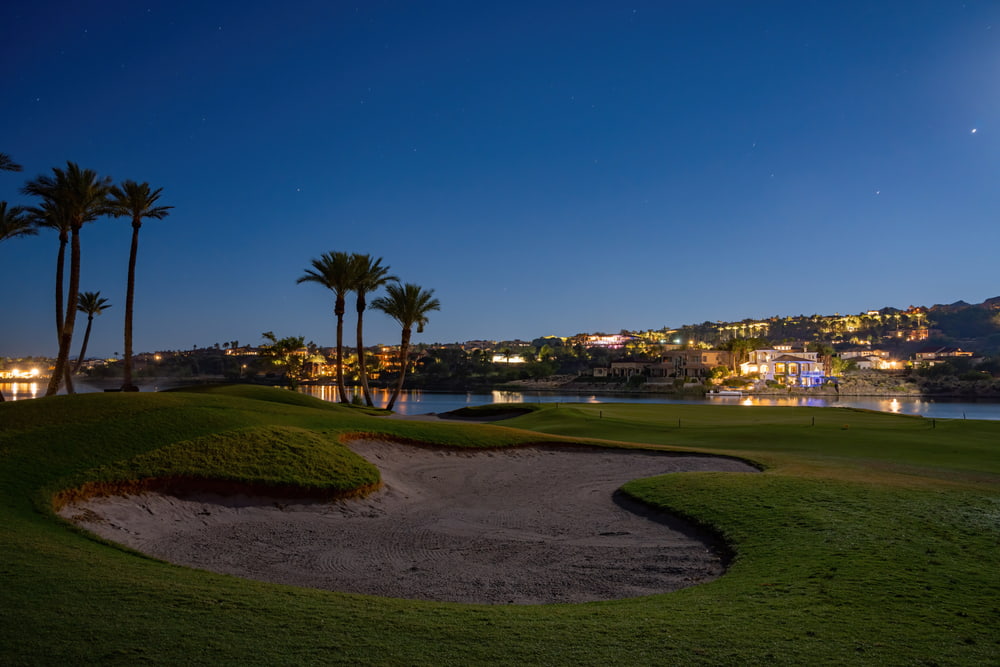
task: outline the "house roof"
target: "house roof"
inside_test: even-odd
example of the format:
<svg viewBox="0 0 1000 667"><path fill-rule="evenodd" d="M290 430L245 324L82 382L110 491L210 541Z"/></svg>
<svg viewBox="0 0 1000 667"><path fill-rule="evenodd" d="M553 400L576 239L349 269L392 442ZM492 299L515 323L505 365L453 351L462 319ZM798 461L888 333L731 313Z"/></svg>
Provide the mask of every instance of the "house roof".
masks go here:
<svg viewBox="0 0 1000 667"><path fill-rule="evenodd" d="M936 354L940 355L957 353L963 351L961 348L944 346L933 346L929 347L925 347L917 351L915 354Z"/></svg>
<svg viewBox="0 0 1000 667"><path fill-rule="evenodd" d="M815 360L791 355L782 355L774 359L773 361L778 362L796 362L815 363L819 363Z"/></svg>

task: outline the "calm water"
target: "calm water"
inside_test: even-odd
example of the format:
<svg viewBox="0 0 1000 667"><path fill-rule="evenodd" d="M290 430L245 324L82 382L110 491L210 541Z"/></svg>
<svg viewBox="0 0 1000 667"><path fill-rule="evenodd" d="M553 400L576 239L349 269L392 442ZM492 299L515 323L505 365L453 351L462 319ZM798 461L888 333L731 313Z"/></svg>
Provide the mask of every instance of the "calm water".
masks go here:
<svg viewBox="0 0 1000 667"><path fill-rule="evenodd" d="M540 403L636 403L659 404L713 404L751 406L783 406L850 407L936 418L1000 420L1000 401L959 401L900 398L896 399L866 398L845 399L798 397L762 397L758 398L722 397L706 399L675 399L649 396L644 394L607 396L589 395L568 395L540 392L495 391L488 393L439 393L414 390L402 393L394 408L397 413L409 415L446 412L464 407L501 403L535 402ZM329 401L338 401L336 388L328 386L307 386L299 388L302 392ZM373 390L375 404L384 407L391 393L386 390ZM354 396L349 387L348 396Z"/></svg>
<svg viewBox="0 0 1000 667"><path fill-rule="evenodd" d="M861 398L846 399L798 397L781 398L764 397L756 398L722 397L706 399L675 399L643 395L569 395L539 392L494 391L489 393L439 393L414 390L403 392L396 404L395 412L408 415L446 412L464 407L500 403L536 402L541 403L638 403L661 404L717 404L751 406L781 406L850 407L936 418L1000 420L1000 401L992 400L968 401L937 400L902 398L895 399ZM42 382L0 382L0 389L8 401L29 399L43 396L47 385ZM337 401L337 388L330 386L307 386L299 388L302 392L329 401ZM373 390L373 397L377 405L384 406L390 397L389 390ZM78 381L76 388L79 393L97 392L102 390ZM349 387L349 397L354 395Z"/></svg>

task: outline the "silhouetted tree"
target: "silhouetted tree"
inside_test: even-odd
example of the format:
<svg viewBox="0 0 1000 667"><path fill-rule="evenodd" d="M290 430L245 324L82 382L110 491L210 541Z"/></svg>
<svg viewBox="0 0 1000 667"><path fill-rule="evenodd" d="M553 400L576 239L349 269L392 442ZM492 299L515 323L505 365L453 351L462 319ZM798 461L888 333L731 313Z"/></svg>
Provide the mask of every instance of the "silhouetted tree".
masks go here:
<svg viewBox="0 0 1000 667"><path fill-rule="evenodd" d="M110 214L115 217L130 217L132 225L132 234L127 279L127 286L124 321L124 372L122 390L127 391L139 391L132 381L133 327L133 310L135 283L135 270L138 246L138 235L144 219L162 219L168 215L172 206L157 205L162 189L151 190L148 183L139 183L126 179L118 186L113 186L110 190Z"/></svg>
<svg viewBox="0 0 1000 667"><path fill-rule="evenodd" d="M78 302L78 310L83 313L87 314L88 318L84 337L79 355L75 366L72 372L79 372L85 356L92 328L92 323L95 315L99 315L105 310L111 307L106 298L100 297L100 292L84 292L79 295Z"/></svg>
<svg viewBox="0 0 1000 667"><path fill-rule="evenodd" d="M387 285L387 295L374 300L372 307L385 313L398 322L402 327L399 361L400 365L399 379L386 407L392 409L402 389L408 362L409 349L413 326L416 325L418 333L422 332L428 320L428 314L432 311L440 310L440 301L433 297L433 290L425 290L419 286L411 283L401 284L397 282Z"/></svg>
<svg viewBox="0 0 1000 667"><path fill-rule="evenodd" d="M67 369L75 322L80 276L80 231L83 225L108 213L107 197L111 186L111 178L101 178L92 170L82 169L74 163L68 161L66 169L52 168L53 175L41 175L30 181L23 188L23 193L41 198L44 205L58 211L60 216L65 216L70 226L70 237L71 252L69 285L66 297L67 308L59 339L59 351L55 367L46 392L47 397L57 393Z"/></svg>

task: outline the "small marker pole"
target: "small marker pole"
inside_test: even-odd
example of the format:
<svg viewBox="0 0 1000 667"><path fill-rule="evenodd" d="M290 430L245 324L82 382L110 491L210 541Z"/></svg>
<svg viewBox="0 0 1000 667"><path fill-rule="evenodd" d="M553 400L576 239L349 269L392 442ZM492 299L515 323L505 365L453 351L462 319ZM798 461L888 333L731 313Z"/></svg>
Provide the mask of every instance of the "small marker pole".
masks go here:
<svg viewBox="0 0 1000 667"><path fill-rule="evenodd" d="M678 418L678 428L681 428L681 420L682 419Z"/></svg>
<svg viewBox="0 0 1000 667"><path fill-rule="evenodd" d="M815 424L815 416L813 416L812 419L812 424L811 424L814 428Z"/></svg>
<svg viewBox="0 0 1000 667"><path fill-rule="evenodd" d="M932 429L936 429L936 419L932 419Z"/></svg>

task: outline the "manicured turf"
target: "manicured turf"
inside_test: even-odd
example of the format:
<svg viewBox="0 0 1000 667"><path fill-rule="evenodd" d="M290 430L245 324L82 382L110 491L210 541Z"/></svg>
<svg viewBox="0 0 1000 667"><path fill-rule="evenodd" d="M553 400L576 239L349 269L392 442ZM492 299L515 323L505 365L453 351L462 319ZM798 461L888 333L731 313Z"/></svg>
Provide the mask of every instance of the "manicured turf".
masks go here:
<svg viewBox="0 0 1000 667"><path fill-rule="evenodd" d="M738 664L757 663L997 664L1000 659L1000 423L928 420L837 409L704 406L548 405L498 426L393 420L277 390L241 386L191 393L85 395L0 404L0 664L526 664ZM265 584L173 566L95 540L58 520L50 511L53 494L86 481L167 475L221 477L246 483L316 485L336 491L370 480L371 470L336 444L349 434L379 434L401 440L478 447L503 446L546 440L542 433L735 454L763 465L764 474L684 473L631 482L626 491L712 527L726 538L736 555L730 571L719 580L671 594L594 604L492 607L382 599Z"/></svg>

